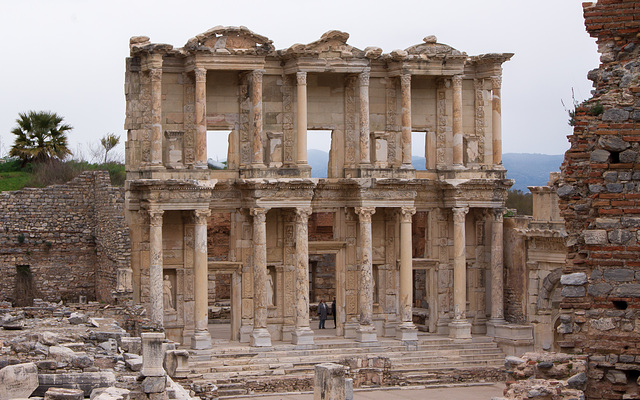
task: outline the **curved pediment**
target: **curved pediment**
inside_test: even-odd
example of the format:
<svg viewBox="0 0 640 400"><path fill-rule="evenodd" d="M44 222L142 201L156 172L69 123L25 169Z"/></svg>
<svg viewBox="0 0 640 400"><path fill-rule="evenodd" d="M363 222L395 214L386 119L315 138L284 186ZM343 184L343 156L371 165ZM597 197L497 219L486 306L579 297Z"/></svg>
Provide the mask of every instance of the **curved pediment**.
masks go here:
<svg viewBox="0 0 640 400"><path fill-rule="evenodd" d="M363 55L363 51L352 46L346 43L349 37L349 33L336 30L332 30L323 34L320 39L305 45L299 44L295 44L284 51L286 54L295 55L311 55L326 58L342 58L359 57Z"/></svg>
<svg viewBox="0 0 640 400"><path fill-rule="evenodd" d="M437 43L437 39L435 35L431 35L424 38L422 43L415 45L410 47L405 50L409 55L422 55L422 54L430 56L444 55L453 56L462 56L466 54L450 46L445 44Z"/></svg>
<svg viewBox="0 0 640 400"><path fill-rule="evenodd" d="M274 48L271 40L264 36L255 33L244 26L237 27L227 26L229 27L217 26L209 30L190 39L185 46L188 51L203 50L207 50L215 53L238 54L236 53L255 54L264 54L273 50Z"/></svg>

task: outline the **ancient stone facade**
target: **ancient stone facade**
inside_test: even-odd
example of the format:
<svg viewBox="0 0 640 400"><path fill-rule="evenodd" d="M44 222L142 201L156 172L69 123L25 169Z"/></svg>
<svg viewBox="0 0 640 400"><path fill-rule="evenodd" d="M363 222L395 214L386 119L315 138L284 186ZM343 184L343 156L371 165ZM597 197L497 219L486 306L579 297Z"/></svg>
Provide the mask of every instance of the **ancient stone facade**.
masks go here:
<svg viewBox="0 0 640 400"><path fill-rule="evenodd" d="M413 273L423 271L429 331L469 340L472 333L492 333L496 326L504 324L502 247L504 202L509 185L501 160L501 66L512 54L467 55L428 36L419 45L385 54L378 48L357 49L347 43L348 34L332 30L313 43L276 51L270 40L243 27L216 27L189 40L183 48L151 43L148 37L132 37L125 82L127 104L126 129L127 194L126 211L131 230L132 289L136 300L148 305L154 321L163 325L170 338L200 349L211 345L206 321L212 273L231 276L231 338L257 346L270 346L272 338L300 345L314 344L309 320L310 286L309 260L323 262L321 275L333 273L336 287L323 288L322 296L335 295L337 303L337 334L363 342L376 342L379 336L394 336L411 343L417 337L412 315L413 299ZM308 130L332 131L327 179L311 179L307 156ZM229 133L226 170L207 169L207 140L220 129ZM425 135L426 171L416 171L411 163L413 132ZM210 225L222 215L230 221L228 231ZM423 232L414 232L417 219Z"/></svg>
<svg viewBox="0 0 640 400"><path fill-rule="evenodd" d="M66 184L40 188L29 188L17 191L0 193L0 273L3 277L0 281L0 299L27 304L35 297L51 301L69 300L77 302L79 295L91 300L113 302L112 293L115 289L119 271L124 272L120 280L126 283L130 263L128 227L124 219L124 189L111 187L108 173L103 171L85 172Z"/></svg>
<svg viewBox="0 0 640 400"><path fill-rule="evenodd" d="M640 367L640 245L639 172L640 132L638 122L640 118L640 51L638 35L640 31L640 4L636 1L602 0L597 3L583 3L587 32L596 39L601 63L599 68L590 72L588 76L594 83L593 97L576 109L574 133L569 138L571 147L566 154L557 188L562 216L565 220L568 237L568 262L561 272L561 312L567 316L560 330L559 345L563 350L589 354L587 397L591 399L639 398L640 392L637 381Z"/></svg>

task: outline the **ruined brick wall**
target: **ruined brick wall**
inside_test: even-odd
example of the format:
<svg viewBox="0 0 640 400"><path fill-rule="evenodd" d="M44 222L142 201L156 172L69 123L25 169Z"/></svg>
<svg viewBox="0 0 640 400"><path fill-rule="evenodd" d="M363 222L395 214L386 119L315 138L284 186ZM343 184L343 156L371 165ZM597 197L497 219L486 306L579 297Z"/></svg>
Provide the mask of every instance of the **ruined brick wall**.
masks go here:
<svg viewBox="0 0 640 400"><path fill-rule="evenodd" d="M110 293L115 287L116 268L129 265L129 235L123 212L124 189L110 187L108 173L102 171L84 172L65 185L56 185L45 188L29 188L17 191L0 193L0 275L0 300L16 300L16 285L19 277L18 266L29 266L33 289L32 296L50 301L75 300L81 295L102 301L111 301Z"/></svg>
<svg viewBox="0 0 640 400"><path fill-rule="evenodd" d="M597 3L583 3L587 32L597 40L601 63L598 69L589 73L589 79L594 81L595 92L593 98L576 110L574 133L569 138L572 147L566 152L557 192L560 197L561 216L566 220L568 261L563 270L561 311L572 317L558 328L561 338L558 343L563 349L590 355L587 395L590 399L622 399L625 393L638 393L638 371L640 367L640 234L640 194L638 188L640 177L640 54L638 34L640 30L640 1L602 0Z"/></svg>

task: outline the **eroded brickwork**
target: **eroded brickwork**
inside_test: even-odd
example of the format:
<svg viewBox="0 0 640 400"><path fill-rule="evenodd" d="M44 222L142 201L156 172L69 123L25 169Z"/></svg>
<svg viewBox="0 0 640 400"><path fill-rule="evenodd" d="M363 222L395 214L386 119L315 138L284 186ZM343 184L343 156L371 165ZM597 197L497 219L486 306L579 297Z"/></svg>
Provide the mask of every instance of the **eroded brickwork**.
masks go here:
<svg viewBox="0 0 640 400"><path fill-rule="evenodd" d="M561 216L565 218L568 237L568 261L561 278L562 298L561 309L572 317L563 319L557 330L560 335L559 345L567 350L590 354L587 397L593 399L622 399L624 394L638 396L638 372L640 365L640 249L638 243L640 232L640 195L638 188L640 177L640 53L638 34L640 30L640 3L636 1L602 0L597 3L583 3L587 32L596 39L601 58L601 66L588 74L596 89L593 98L576 109L574 134L569 137L571 148L567 151L557 192L560 197Z"/></svg>

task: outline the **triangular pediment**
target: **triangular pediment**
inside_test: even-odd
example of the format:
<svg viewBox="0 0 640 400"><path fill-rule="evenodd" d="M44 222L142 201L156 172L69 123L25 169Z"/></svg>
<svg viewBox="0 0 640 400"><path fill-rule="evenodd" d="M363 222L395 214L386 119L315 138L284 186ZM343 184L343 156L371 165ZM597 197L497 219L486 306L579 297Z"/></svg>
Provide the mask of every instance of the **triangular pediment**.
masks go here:
<svg viewBox="0 0 640 400"><path fill-rule="evenodd" d="M271 40L264 36L255 33L243 26L237 27L229 27L217 26L209 30L190 39L184 48L191 51L196 50L208 50L217 53L229 53L233 54L237 53L262 54L267 53L273 50L273 45Z"/></svg>
<svg viewBox="0 0 640 400"><path fill-rule="evenodd" d="M300 44L296 44L284 51L289 54L312 55L322 58L343 58L358 57L364 55L363 51L352 46L347 43L349 37L348 33L336 30L331 30L322 35L320 39L305 45Z"/></svg>
<svg viewBox="0 0 640 400"><path fill-rule="evenodd" d="M406 49L406 52L410 55L419 55L423 54L433 56L441 55L454 56L462 56L466 54L450 46L442 43L437 43L437 38L432 35L424 38L422 43L412 46Z"/></svg>

